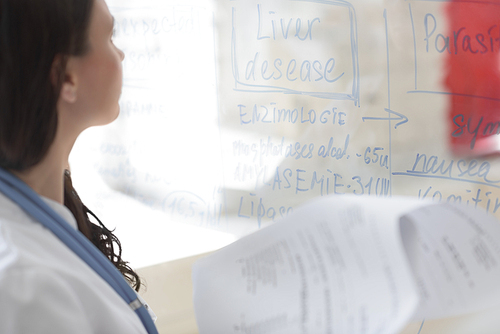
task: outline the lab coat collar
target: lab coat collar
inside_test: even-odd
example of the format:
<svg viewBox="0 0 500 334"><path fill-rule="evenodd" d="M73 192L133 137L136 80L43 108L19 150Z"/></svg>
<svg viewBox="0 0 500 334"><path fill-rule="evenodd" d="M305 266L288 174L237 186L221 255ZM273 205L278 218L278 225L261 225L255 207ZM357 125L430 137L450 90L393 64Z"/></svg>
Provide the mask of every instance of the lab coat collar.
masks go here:
<svg viewBox="0 0 500 334"><path fill-rule="evenodd" d="M53 200L43 196L41 196L42 200L51 208L57 213L71 226L76 229L78 229L78 226L75 218L69 209L65 206Z"/></svg>

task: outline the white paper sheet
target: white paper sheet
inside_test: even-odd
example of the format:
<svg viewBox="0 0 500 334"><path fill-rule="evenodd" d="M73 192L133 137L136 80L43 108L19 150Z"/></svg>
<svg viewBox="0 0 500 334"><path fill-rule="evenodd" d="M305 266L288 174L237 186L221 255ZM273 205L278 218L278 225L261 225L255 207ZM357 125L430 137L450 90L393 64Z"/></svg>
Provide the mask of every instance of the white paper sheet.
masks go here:
<svg viewBox="0 0 500 334"><path fill-rule="evenodd" d="M401 219L401 227L404 244L417 282L421 303L414 316L415 320L424 319L439 318L464 314L489 308L500 304L500 225L496 219L481 210L476 210L472 207L444 204L430 206L413 211Z"/></svg>
<svg viewBox="0 0 500 334"><path fill-rule="evenodd" d="M253 333L291 334L296 333L376 333L385 334L398 333L409 321L458 315L500 305L500 224L495 218L478 209L463 205L441 204L400 198L384 199L349 196L330 196L310 202L282 221L248 236L197 262L193 267L194 305L200 334Z"/></svg>
<svg viewBox="0 0 500 334"><path fill-rule="evenodd" d="M405 211L421 206L422 202L406 200L383 201L373 198L360 200L354 197L343 196L323 198L301 208L286 220L250 235L198 262L193 266L194 304L200 333L394 333L401 329L411 317L418 302L418 295L401 241L398 218Z"/></svg>

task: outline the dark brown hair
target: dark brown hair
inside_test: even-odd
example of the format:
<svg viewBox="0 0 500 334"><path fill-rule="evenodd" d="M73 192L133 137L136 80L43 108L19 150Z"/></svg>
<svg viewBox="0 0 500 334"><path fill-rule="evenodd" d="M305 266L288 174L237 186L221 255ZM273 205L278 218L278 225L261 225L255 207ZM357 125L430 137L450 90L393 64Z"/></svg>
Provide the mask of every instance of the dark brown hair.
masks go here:
<svg viewBox="0 0 500 334"><path fill-rule="evenodd" d="M70 172L66 170L65 177L64 205L73 213L77 221L79 230L108 258L129 282L137 292L141 285L141 281L139 277L128 265L121 257L122 251L121 245L119 239L108 229L104 225L95 214L84 205L73 187L71 179ZM91 222L91 217L96 223Z"/></svg>
<svg viewBox="0 0 500 334"><path fill-rule="evenodd" d="M37 164L43 159L54 140L57 128L57 105L65 71L66 61L69 56L82 56L88 51L88 33L94 0L0 0L0 167L16 171L23 171ZM140 286L140 280L136 273L121 259L121 246L119 241L81 201L72 185L70 174L66 172L64 203L74 215L80 231L99 248L122 273L129 282L137 291ZM58 69L54 79L53 68Z"/></svg>

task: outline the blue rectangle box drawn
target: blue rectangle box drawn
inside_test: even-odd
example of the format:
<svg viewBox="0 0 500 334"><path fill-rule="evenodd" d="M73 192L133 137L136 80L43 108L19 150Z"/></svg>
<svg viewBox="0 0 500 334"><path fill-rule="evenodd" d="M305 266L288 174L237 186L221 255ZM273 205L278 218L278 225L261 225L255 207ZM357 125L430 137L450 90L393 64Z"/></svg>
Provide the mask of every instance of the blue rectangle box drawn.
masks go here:
<svg viewBox="0 0 500 334"><path fill-rule="evenodd" d="M335 1L309 0L292 0L289 2L298 2L341 7L348 9L349 16L350 48L352 63L352 85L351 92L338 92L329 90L319 91L304 90L288 88L281 85L261 84L246 82L241 77L238 69L237 48L237 42L240 42L236 36L235 17L236 7L232 7L232 24L231 51L232 73L235 81L234 86L234 91L258 93L277 93L302 95L325 99L336 100L344 100L353 101L355 106L359 107L360 103L359 94L359 70L358 51L357 28L356 14L353 5L346 1L339 0ZM325 80L331 83L339 79L342 75L332 80L326 80L327 67L333 68L335 61L332 57L333 62L325 63ZM231 1L235 3L241 1ZM323 65L319 65L321 70ZM269 38L267 35L263 38ZM308 21L308 24L313 24Z"/></svg>

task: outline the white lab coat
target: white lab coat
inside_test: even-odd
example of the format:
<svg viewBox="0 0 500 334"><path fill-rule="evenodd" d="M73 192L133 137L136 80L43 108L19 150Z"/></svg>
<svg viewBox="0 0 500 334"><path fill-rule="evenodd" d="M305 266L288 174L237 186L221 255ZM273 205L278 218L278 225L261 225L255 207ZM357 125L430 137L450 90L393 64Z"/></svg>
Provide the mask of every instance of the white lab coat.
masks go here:
<svg viewBox="0 0 500 334"><path fill-rule="evenodd" d="M82 333L146 333L140 319L113 289L85 263L48 230L29 216L0 192L0 332L9 334L26 333L34 334L41 333L53 334L66 333L78 334ZM44 198L46 202L70 224L76 229L77 223L69 210L57 202Z"/></svg>

